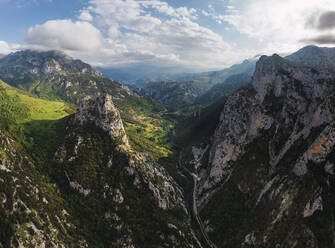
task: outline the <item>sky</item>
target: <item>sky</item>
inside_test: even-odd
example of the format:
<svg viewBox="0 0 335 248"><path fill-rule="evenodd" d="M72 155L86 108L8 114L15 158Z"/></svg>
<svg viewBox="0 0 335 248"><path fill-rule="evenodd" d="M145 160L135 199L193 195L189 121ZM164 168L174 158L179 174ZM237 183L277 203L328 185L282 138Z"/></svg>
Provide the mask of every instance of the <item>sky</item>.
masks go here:
<svg viewBox="0 0 335 248"><path fill-rule="evenodd" d="M25 49L52 50L61 50L70 55L97 66L114 68L132 66L152 66L164 68L173 67L183 68L187 71L201 71L221 69L249 58L263 54L270 55L274 53L285 54L293 52L306 45L335 46L335 0L170 0L0 0L0 53L5 54Z"/></svg>

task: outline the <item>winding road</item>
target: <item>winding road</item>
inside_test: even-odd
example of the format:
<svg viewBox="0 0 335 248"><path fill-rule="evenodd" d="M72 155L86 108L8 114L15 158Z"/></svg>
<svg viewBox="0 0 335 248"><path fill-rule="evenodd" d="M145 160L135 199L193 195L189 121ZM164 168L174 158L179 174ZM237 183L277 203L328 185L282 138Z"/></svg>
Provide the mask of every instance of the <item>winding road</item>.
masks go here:
<svg viewBox="0 0 335 248"><path fill-rule="evenodd" d="M197 221L200 228L201 233L207 244L210 248L218 248L209 238L206 232L205 231L204 225L198 213L197 202L197 185L199 178L196 174L191 172L186 168L181 166L182 155L182 151L181 149L179 156L178 162L177 165L177 169L180 174L185 177L184 172L183 174L182 170L187 172L193 179L194 184L193 189L193 195L192 199L193 203L193 213Z"/></svg>
<svg viewBox="0 0 335 248"><path fill-rule="evenodd" d="M217 248L217 247L209 238L206 232L202 221L198 213L197 202L197 183L199 179L199 178L196 174L192 173L189 172L191 176L192 176L194 181L193 196L193 212L196 219L199 225L201 232L203 236L206 241L207 245L212 248Z"/></svg>

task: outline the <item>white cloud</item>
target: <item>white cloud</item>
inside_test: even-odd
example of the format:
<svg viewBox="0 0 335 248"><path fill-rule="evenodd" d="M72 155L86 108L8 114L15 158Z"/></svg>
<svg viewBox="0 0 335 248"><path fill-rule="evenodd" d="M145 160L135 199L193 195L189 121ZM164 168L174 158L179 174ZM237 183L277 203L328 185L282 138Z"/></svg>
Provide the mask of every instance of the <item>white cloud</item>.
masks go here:
<svg viewBox="0 0 335 248"><path fill-rule="evenodd" d="M110 26L121 27L130 30L138 32L149 32L157 26L161 24L161 20L152 16L149 12L144 12L139 1L133 0L125 0L127 1L119 0L108 1L102 0L91 0L91 12L93 12L101 18L98 20L99 24L104 25L110 27Z"/></svg>
<svg viewBox="0 0 335 248"><path fill-rule="evenodd" d="M88 6L79 12L78 21L66 20L51 20L41 25L37 25L29 29L26 40L30 47L40 49L55 49L62 50L75 57L80 58L94 65L115 66L134 64L141 64L164 67L169 66L177 66L195 70L219 69L253 55L249 50L237 49L225 41L222 36L212 30L197 23L198 14L201 10L185 7L174 8L164 1L160 0L90 0ZM210 6L210 12L203 11L203 13L213 14L214 8Z"/></svg>
<svg viewBox="0 0 335 248"><path fill-rule="evenodd" d="M168 16L177 17L186 17L192 19L197 19L197 15L196 14L197 10L193 8L182 7L176 8L171 7L167 2L165 2L157 0L147 0L143 1L139 1L139 2L144 8L148 8L150 7L157 10L160 13L164 14Z"/></svg>
<svg viewBox="0 0 335 248"><path fill-rule="evenodd" d="M3 54L8 54L12 51L10 47L7 42L3 41L0 40L0 53Z"/></svg>
<svg viewBox="0 0 335 248"><path fill-rule="evenodd" d="M74 51L94 51L102 46L103 38L101 32L90 23L81 21L73 22L70 20L51 20L41 25L37 25L33 27L29 28L25 41L29 44L33 46L50 49L54 49Z"/></svg>
<svg viewBox="0 0 335 248"><path fill-rule="evenodd" d="M268 50L279 51L283 49L290 49L291 52L304 44L301 41L310 39L321 34L321 30L314 30L306 28L306 24L311 17L331 10L335 10L335 0L320 0L316 1L310 0L252 0L240 1L242 5L239 12L228 15L222 15L221 19L233 25L239 32L259 41L264 43L267 47Z"/></svg>
<svg viewBox="0 0 335 248"><path fill-rule="evenodd" d="M174 8L166 2L158 0L115 0L111 1L99 0L91 0L89 8L90 15L94 17L93 23L102 30L104 30L105 37L105 45L97 52L93 55L87 55L90 61L96 61L99 65L111 66L130 63L140 63L149 65L174 66L182 66L195 69L208 68L221 68L241 59L241 54L233 53L231 48L227 42L218 34L209 29L202 26L195 22L197 18L197 10L185 7ZM153 16L153 11L160 13L160 17Z"/></svg>
<svg viewBox="0 0 335 248"><path fill-rule="evenodd" d="M82 10L78 18L79 20L86 21L92 21L93 19L92 15L90 14L88 10Z"/></svg>
<svg viewBox="0 0 335 248"><path fill-rule="evenodd" d="M18 50L22 49L22 45L18 44L8 44L7 42L0 40L0 54L6 54L6 55L12 52L14 52Z"/></svg>

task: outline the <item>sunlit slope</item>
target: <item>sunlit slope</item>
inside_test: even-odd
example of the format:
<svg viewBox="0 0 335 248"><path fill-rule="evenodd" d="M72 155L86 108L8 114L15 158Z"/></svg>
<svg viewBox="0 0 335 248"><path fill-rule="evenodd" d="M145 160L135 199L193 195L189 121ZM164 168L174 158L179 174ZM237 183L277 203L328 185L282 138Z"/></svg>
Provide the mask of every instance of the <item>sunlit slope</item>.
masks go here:
<svg viewBox="0 0 335 248"><path fill-rule="evenodd" d="M67 116L75 112L75 108L72 106L66 103L58 101L50 101L37 98L31 96L19 90L8 85L0 80L0 118L12 122L19 123L23 123L32 121L37 120L57 120Z"/></svg>
<svg viewBox="0 0 335 248"><path fill-rule="evenodd" d="M75 112L75 106L70 104L58 101L50 101L33 97L22 91L12 87L0 80L0 128L18 141L27 148L31 148L38 144L42 144L46 145L51 142L53 137L57 120L61 119Z"/></svg>

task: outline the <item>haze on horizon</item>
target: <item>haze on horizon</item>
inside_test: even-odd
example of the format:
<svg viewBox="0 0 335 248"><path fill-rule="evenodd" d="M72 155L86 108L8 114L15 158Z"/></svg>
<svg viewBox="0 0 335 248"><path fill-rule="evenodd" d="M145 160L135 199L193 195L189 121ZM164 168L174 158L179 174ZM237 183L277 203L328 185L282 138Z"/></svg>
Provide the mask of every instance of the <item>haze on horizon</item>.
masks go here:
<svg viewBox="0 0 335 248"><path fill-rule="evenodd" d="M212 0L207 1L197 0L192 1L180 0L57 0L0 0L0 26L1 30L0 45L0 53L5 54L22 49L59 50L96 66L111 68L133 66L141 67L152 66L159 68L179 67L186 71L203 71L223 68L260 54L290 53L306 45L313 44L321 46L335 46L335 0L314 0Z"/></svg>

